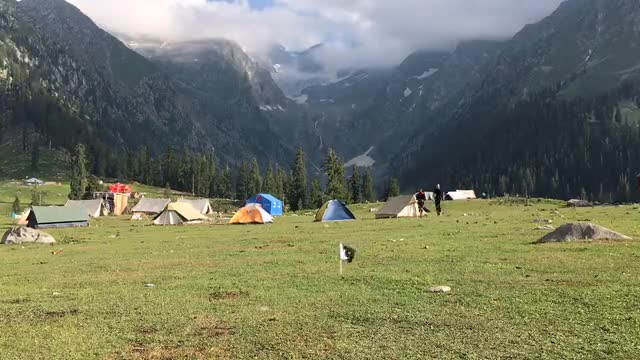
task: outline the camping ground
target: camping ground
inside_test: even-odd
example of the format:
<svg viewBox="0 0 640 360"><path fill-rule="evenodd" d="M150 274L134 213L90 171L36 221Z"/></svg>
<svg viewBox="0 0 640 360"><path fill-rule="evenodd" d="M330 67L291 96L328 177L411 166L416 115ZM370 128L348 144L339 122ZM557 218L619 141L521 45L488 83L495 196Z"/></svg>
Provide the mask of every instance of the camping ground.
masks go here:
<svg viewBox="0 0 640 360"><path fill-rule="evenodd" d="M588 220L640 239L639 211L635 206L570 209L555 201L533 201L531 206L515 203L481 200L445 203L446 217L421 219L375 220L369 208L382 205L351 206L361 221L340 223L314 223L311 215L278 217L272 226L225 226L155 227L123 217L92 220L90 228L48 230L60 243L50 246L4 246L0 248L0 354L7 359L99 359L269 359L382 358L497 359L636 358L640 350L640 241L532 245L545 232L536 230L538 219L551 220L557 226L567 221ZM346 265L343 279L338 276L338 244L342 242L358 249L354 264ZM453 290L448 294L432 294L427 290L433 285L449 285ZM0 210L7 214L11 202L3 194ZM10 224L3 216L3 229Z"/></svg>

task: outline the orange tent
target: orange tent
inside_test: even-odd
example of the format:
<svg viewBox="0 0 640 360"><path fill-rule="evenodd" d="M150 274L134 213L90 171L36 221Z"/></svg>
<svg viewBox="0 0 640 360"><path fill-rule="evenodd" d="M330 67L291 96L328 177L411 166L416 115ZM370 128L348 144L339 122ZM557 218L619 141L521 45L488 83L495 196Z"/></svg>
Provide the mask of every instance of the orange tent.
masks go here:
<svg viewBox="0 0 640 360"><path fill-rule="evenodd" d="M239 210L233 217L229 223L230 224L260 224L273 223L273 217L267 212L258 204L248 204L248 205Z"/></svg>

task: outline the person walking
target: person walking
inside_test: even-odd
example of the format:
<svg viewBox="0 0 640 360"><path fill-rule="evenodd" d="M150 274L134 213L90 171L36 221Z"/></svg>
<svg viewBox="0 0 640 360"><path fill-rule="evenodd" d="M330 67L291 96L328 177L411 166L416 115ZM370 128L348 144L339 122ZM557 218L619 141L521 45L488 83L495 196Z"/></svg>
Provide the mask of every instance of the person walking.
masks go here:
<svg viewBox="0 0 640 360"><path fill-rule="evenodd" d="M424 216L425 213L431 212L426 208L425 203L427 199L425 192L421 189L420 188L419 192L414 195L418 205L419 209L420 217Z"/></svg>
<svg viewBox="0 0 640 360"><path fill-rule="evenodd" d="M441 216L442 212L441 201L442 203L443 197L443 192L442 192L440 184L437 184L436 189L434 189L434 199L436 210L438 216Z"/></svg>

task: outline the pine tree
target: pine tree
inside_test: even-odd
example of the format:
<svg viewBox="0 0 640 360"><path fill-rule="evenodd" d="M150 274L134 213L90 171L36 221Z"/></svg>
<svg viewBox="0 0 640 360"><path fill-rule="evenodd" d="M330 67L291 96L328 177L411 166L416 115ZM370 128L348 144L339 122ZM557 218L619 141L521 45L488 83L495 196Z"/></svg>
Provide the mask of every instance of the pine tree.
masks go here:
<svg viewBox="0 0 640 360"><path fill-rule="evenodd" d="M400 195L400 189L399 182L397 178L391 178L388 182L386 191L386 195L385 193L387 199L395 197Z"/></svg>
<svg viewBox="0 0 640 360"><path fill-rule="evenodd" d="M294 211L300 210L308 206L307 187L307 171L305 161L305 155L303 149L298 149L292 173L289 195L290 193L289 200L291 208Z"/></svg>
<svg viewBox="0 0 640 360"><path fill-rule="evenodd" d="M358 167L354 166L352 170L352 174L348 181L349 189L349 198L350 202L355 203L360 203L362 200L361 191L362 183Z"/></svg>
<svg viewBox="0 0 640 360"><path fill-rule="evenodd" d="M372 175L370 170L367 170L364 175L362 181L362 189L361 191L363 200L367 202L375 202L376 198L374 187L374 183Z"/></svg>
<svg viewBox="0 0 640 360"><path fill-rule="evenodd" d="M347 193L345 183L344 168L342 162L333 149L330 149L323 163L323 170L326 174L328 179L327 180L326 194L331 199L343 200L347 198Z"/></svg>
<svg viewBox="0 0 640 360"><path fill-rule="evenodd" d="M278 198L283 200L287 205L289 201L287 197L288 183L289 181L288 176L285 170L279 167L277 170L275 187L276 189L276 194Z"/></svg>
<svg viewBox="0 0 640 360"><path fill-rule="evenodd" d="M83 199L88 200L92 199L94 198L93 194L97 192L102 192L104 189L104 185L100 184L100 180L95 176L91 175L87 177L87 185L85 189L85 191L83 195Z"/></svg>
<svg viewBox="0 0 640 360"><path fill-rule="evenodd" d="M231 199L234 193L232 176L230 167L227 165L221 176L218 177L218 196L225 199Z"/></svg>
<svg viewBox="0 0 640 360"><path fill-rule="evenodd" d="M37 141L33 141L32 145L31 160L31 171L35 173L39 171L40 152L39 145Z"/></svg>
<svg viewBox="0 0 640 360"><path fill-rule="evenodd" d="M250 192L250 173L249 164L244 160L243 160L239 169L238 174L236 181L236 200L244 200L248 199L250 195L249 190Z"/></svg>
<svg viewBox="0 0 640 360"><path fill-rule="evenodd" d="M22 209L21 208L21 203L18 195L16 194L14 201L12 205L12 212L15 214L20 214Z"/></svg>
<svg viewBox="0 0 640 360"><path fill-rule="evenodd" d="M167 150L164 156L163 163L163 176L166 183L173 187L177 186L178 168L177 160L175 154L174 150L172 146L168 146Z"/></svg>
<svg viewBox="0 0 640 360"><path fill-rule="evenodd" d="M86 169L86 156L84 144L78 144L75 149L72 158L72 165L70 177L70 188L69 199L74 200L81 200L86 191L88 173Z"/></svg>
<svg viewBox="0 0 640 360"><path fill-rule="evenodd" d="M312 180L310 199L310 207L317 209L323 206L325 200L325 196L323 192L321 182L319 178L314 178L313 182Z"/></svg>
<svg viewBox="0 0 640 360"><path fill-rule="evenodd" d="M276 182L272 165L270 164L267 169L266 172L262 186L262 191L269 194L275 194L277 191L276 186Z"/></svg>
<svg viewBox="0 0 640 360"><path fill-rule="evenodd" d="M261 178L259 165L258 160L254 158L251 165L250 174L250 178L248 184L248 193L250 197L261 192L262 190L262 182Z"/></svg>

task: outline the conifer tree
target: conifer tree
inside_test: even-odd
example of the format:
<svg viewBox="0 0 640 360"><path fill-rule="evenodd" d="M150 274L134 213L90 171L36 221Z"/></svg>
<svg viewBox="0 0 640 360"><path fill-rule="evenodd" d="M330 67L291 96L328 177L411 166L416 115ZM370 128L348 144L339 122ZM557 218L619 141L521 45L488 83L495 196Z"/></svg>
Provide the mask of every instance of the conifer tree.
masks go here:
<svg viewBox="0 0 640 360"><path fill-rule="evenodd" d="M261 192L262 190L262 182L261 178L259 165L258 160L254 158L251 165L250 173L250 177L248 185L248 193L250 197Z"/></svg>
<svg viewBox="0 0 640 360"><path fill-rule="evenodd" d="M34 172L38 172L39 170L40 152L39 145L37 141L33 141L32 145L31 160L31 171Z"/></svg>
<svg viewBox="0 0 640 360"><path fill-rule="evenodd" d="M70 178L70 188L69 199L74 200L81 200L86 191L88 173L86 169L86 159L85 146L82 144L78 144L75 149L72 158L72 164Z"/></svg>
<svg viewBox="0 0 640 360"><path fill-rule="evenodd" d="M240 166L236 182L236 200L244 200L248 199L250 195L249 190L250 192L250 172L249 165L247 161L243 160Z"/></svg>
<svg viewBox="0 0 640 360"><path fill-rule="evenodd" d="M306 208L308 204L307 190L307 171L305 161L305 152L300 148L297 152L291 178L289 202L292 210L295 211Z"/></svg>
<svg viewBox="0 0 640 360"><path fill-rule="evenodd" d="M362 182L359 170L357 166L354 166L352 170L352 174L348 181L349 189L349 200L353 203L360 203L362 199L361 192Z"/></svg>
<svg viewBox="0 0 640 360"><path fill-rule="evenodd" d="M333 149L330 149L323 163L323 170L327 176L326 195L331 199L343 200L347 198L347 194L345 182L344 168L342 162Z"/></svg>
<svg viewBox="0 0 640 360"><path fill-rule="evenodd" d="M386 197L387 199L401 195L400 194L400 189L399 182L397 178L391 178L388 183L387 186L386 193Z"/></svg>
<svg viewBox="0 0 640 360"><path fill-rule="evenodd" d="M310 199L310 207L316 209L322 207L325 201L325 196L323 192L321 182L319 178L314 178L313 182L312 180Z"/></svg>
<svg viewBox="0 0 640 360"><path fill-rule="evenodd" d="M18 195L16 194L15 198L12 205L12 212L15 214L20 214L21 210L21 203Z"/></svg>
<svg viewBox="0 0 640 360"><path fill-rule="evenodd" d="M364 174L362 181L362 189L361 191L363 200L367 202L376 202L376 197L374 187L374 183L372 175L370 170L367 170Z"/></svg>
<svg viewBox="0 0 640 360"><path fill-rule="evenodd" d="M230 167L227 165L221 176L218 177L219 180L218 185L218 196L225 199L231 199L234 193L232 176Z"/></svg>
<svg viewBox="0 0 640 360"><path fill-rule="evenodd" d="M268 193L271 194L275 194L277 191L276 186L276 182L272 165L270 163L266 171L266 172L262 186L262 192Z"/></svg>

